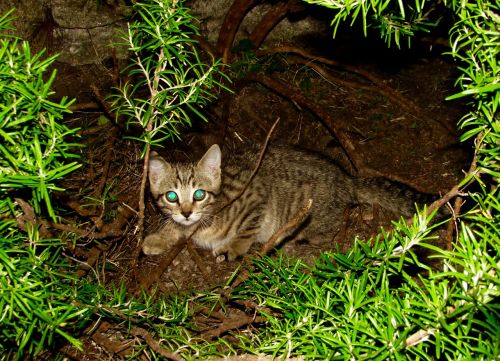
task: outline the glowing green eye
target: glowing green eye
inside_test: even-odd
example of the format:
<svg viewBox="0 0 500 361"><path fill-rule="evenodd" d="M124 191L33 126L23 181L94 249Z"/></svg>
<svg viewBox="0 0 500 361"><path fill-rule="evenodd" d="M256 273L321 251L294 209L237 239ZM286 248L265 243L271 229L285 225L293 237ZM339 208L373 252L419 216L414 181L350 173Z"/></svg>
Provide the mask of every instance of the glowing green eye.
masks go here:
<svg viewBox="0 0 500 361"><path fill-rule="evenodd" d="M175 192L171 191L170 191L166 193L166 199L170 202L176 202L178 200L178 196Z"/></svg>
<svg viewBox="0 0 500 361"><path fill-rule="evenodd" d="M203 200L205 198L206 194L205 190L199 189L195 191L193 196L194 200L199 201Z"/></svg>

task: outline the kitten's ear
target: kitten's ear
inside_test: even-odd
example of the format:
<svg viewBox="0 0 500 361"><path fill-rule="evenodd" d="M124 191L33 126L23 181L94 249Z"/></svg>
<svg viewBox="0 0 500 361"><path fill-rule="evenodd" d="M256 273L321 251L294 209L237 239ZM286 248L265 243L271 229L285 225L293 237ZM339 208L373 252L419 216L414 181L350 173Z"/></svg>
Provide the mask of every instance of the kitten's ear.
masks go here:
<svg viewBox="0 0 500 361"><path fill-rule="evenodd" d="M151 191L154 193L157 193L158 187L161 181L164 177L166 173L170 172L171 166L160 156L154 151L150 151L149 170L149 178Z"/></svg>
<svg viewBox="0 0 500 361"><path fill-rule="evenodd" d="M208 150L198 163L197 166L202 172L206 173L215 178L219 178L221 173L221 152L220 148L217 144L213 144Z"/></svg>

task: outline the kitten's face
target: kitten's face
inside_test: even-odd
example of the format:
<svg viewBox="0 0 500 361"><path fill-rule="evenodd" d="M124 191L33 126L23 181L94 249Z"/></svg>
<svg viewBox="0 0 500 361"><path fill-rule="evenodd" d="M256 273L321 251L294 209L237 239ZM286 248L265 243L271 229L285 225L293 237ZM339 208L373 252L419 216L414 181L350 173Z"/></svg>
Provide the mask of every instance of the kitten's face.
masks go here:
<svg viewBox="0 0 500 361"><path fill-rule="evenodd" d="M150 189L160 209L171 217L175 222L184 226L190 226L200 221L204 215L210 215L215 197L220 192L221 178L221 152L218 145L213 145L206 153L197 164L171 164L152 151L149 167L149 173Z"/></svg>

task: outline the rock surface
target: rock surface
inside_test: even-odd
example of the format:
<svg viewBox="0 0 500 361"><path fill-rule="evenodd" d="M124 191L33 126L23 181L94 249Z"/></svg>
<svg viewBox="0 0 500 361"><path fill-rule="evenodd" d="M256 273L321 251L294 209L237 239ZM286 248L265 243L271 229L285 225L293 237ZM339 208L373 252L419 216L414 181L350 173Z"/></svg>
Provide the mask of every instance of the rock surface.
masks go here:
<svg viewBox="0 0 500 361"><path fill-rule="evenodd" d="M97 64L110 57L113 48L117 48L116 43L120 41L120 33L126 29L125 17L128 9L121 0L110 3L103 1L75 0L3 0L0 4L0 13L4 13L15 6L16 10L13 15L17 18L13 24L16 29L15 33L24 39L30 41L33 49L38 50L46 48L52 53L60 53L58 61L73 66ZM126 54L123 50L117 52L118 56Z"/></svg>

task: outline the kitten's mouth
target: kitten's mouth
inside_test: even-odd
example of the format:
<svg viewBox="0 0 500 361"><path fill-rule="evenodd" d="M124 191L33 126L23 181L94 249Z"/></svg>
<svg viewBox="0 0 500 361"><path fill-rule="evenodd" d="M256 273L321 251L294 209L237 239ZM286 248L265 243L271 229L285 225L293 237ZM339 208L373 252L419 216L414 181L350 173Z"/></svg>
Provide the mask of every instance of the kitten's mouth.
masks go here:
<svg viewBox="0 0 500 361"><path fill-rule="evenodd" d="M187 218L181 215L172 215L172 217L175 222L184 226L189 226L194 224L198 222L201 217L201 216L197 214L193 214L188 218Z"/></svg>

